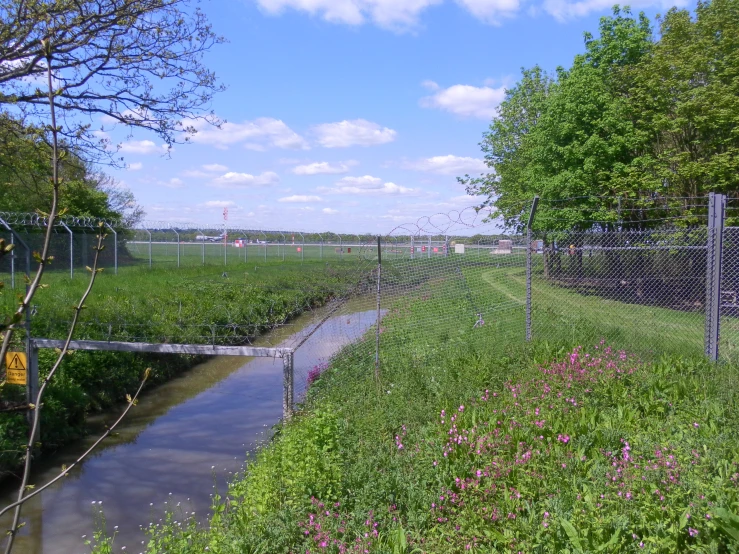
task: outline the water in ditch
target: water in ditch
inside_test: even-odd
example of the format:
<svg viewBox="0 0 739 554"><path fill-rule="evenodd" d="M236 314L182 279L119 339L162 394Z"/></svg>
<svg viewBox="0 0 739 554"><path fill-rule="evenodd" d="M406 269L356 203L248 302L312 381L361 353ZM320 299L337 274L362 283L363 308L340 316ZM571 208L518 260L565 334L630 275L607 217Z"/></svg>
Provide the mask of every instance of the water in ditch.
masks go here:
<svg viewBox="0 0 739 554"><path fill-rule="evenodd" d="M206 518L215 486L223 492L227 480L241 469L247 454L270 436L270 429L282 416L282 359L217 357L195 367L178 378L145 394L117 430L96 452L61 482L41 493L24 505L22 521L26 522L16 540L13 552L23 554L77 553L90 551L84 540L91 538L95 527L94 516L103 513L109 533L116 532L113 551L142 552L146 538L140 527L159 520L167 507L195 513L198 521ZM300 394L307 372L315 366L326 361L342 347L356 340L375 323L377 314L363 303L326 320L295 354L296 392ZM70 464L95 440L95 430L114 420L116 413L93 420L91 437L40 463L30 482L41 485L57 474L63 464ZM298 334L307 334L318 319L313 315L300 317L291 325L273 332L267 339L270 346L291 345ZM14 501L17 492L9 487L0 494L0 507ZM11 518L0 518L0 529L10 528Z"/></svg>

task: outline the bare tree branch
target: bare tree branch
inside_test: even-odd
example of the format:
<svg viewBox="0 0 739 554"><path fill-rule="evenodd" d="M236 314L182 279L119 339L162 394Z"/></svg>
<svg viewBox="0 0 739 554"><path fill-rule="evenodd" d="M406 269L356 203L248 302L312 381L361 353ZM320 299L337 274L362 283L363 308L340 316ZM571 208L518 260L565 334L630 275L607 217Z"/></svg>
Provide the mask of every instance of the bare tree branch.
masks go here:
<svg viewBox="0 0 739 554"><path fill-rule="evenodd" d="M203 54L224 40L215 34L201 9L191 6L191 0L58 0L51 2L40 0L0 0L0 105L31 118L41 116L47 105L46 95L34 84L39 76L51 70L55 81L57 110L65 124L59 135L90 153L113 155L95 118L104 117L109 125L119 123L130 129L139 128L155 132L168 146L188 140L188 135L195 132L194 121L202 119L214 124L220 123L208 107L213 95L223 89L212 72L202 64ZM42 40L51 45L51 56L47 57L40 47Z"/></svg>
<svg viewBox="0 0 739 554"><path fill-rule="evenodd" d="M0 517L13 508L18 508L24 503L54 484L64 477L75 467L85 459L110 435L126 416L131 408L136 405L139 396L150 374L150 369L147 369L137 390L133 397L129 400L125 409L112 425L81 455L70 465L63 468L59 474L43 485L34 489L14 503L8 505L0 511ZM11 537L15 534L12 530Z"/></svg>
<svg viewBox="0 0 739 554"><path fill-rule="evenodd" d="M75 331L78 320L96 280L97 274L103 270L97 268L105 237L101 224L98 234L93 264L88 285L76 307L64 346L59 353L54 364L41 385L35 399L29 407L32 411L33 415L29 438L26 446L24 468L16 502L3 509L2 514L15 507L14 517L5 552L9 554L12 550L19 523L22 505L32 494L24 497L30 476L33 448L37 438L43 397L46 389L64 360ZM51 124L50 128L52 152L52 200L42 252L38 257L39 266L15 315L16 319L27 310L39 286L46 266L49 261L48 254L53 227L58 213L58 206L60 182L59 173L59 163L65 152L59 153L59 130L56 119L55 100L56 96L52 78L51 49L47 40L44 44L47 57L47 72L48 102L50 110ZM4 359L14 331L13 325L4 332L2 347L0 349L0 363ZM82 459L110 433L110 428L78 461ZM115 425L124 417L134 402L132 400ZM136 395L137 397L148 376L148 370ZM34 493L35 495L49 484Z"/></svg>

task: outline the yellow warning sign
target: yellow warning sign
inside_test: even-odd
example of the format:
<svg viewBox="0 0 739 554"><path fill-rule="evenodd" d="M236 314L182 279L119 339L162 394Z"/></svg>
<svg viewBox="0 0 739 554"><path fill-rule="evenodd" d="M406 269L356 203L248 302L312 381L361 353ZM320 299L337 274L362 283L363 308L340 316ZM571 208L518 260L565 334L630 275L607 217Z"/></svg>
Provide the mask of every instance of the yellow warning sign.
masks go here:
<svg viewBox="0 0 739 554"><path fill-rule="evenodd" d="M5 361L6 363L6 379L8 384L26 385L27 382L26 377L27 361L25 352L7 352Z"/></svg>

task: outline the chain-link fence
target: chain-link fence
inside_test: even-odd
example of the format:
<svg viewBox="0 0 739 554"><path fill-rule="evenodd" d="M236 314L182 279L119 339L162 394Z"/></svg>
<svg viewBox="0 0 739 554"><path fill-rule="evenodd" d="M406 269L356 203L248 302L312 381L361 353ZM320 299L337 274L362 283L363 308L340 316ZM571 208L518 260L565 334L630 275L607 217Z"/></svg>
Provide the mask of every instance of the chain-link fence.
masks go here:
<svg viewBox="0 0 739 554"><path fill-rule="evenodd" d="M356 261L362 245L371 239L366 235L328 232L318 233L284 230L263 230L184 223L143 222L129 229L118 222L66 216L57 219L52 231L49 253L53 259L47 270L53 273L67 274L72 278L92 263L98 233L102 230L107 235L98 265L118 274L119 267L182 268L201 266L233 268L254 264L277 262L347 262ZM33 252L41 252L47 228L47 219L33 214L0 212L0 238L17 246L13 253L0 259L0 275L13 289L33 264Z"/></svg>
<svg viewBox="0 0 739 554"><path fill-rule="evenodd" d="M538 233L545 245L541 251L533 254L532 287L532 335L538 338L568 337L575 340L605 339L616 344L625 344L642 352L657 354L670 351L683 351L693 354L703 352L706 308L707 228L699 228L577 233Z"/></svg>
<svg viewBox="0 0 739 554"><path fill-rule="evenodd" d="M453 338L461 330L470 327L487 340L505 342L533 339L553 342L595 344L602 340L652 358L663 354L706 355L712 360L737 361L739 334L739 227L724 227L726 200L719 194L697 200L690 205L705 204L708 213L692 214L690 219L665 215L644 225L609 223L584 231L538 228L533 234L507 236L476 212L469 211L447 216L443 225L431 225L429 219L399 227L381 239L382 262L379 298L381 344L393 340L408 340L409 333L425 337L430 348ZM377 260L376 245L368 244L362 254ZM376 353L368 346L365 359Z"/></svg>
<svg viewBox="0 0 739 554"><path fill-rule="evenodd" d="M58 219L52 228L49 246L49 256L53 259L48 267L49 271L68 275L72 278L79 271L92 264L98 235L101 231L108 236L105 241L105 249L100 253L99 266L116 271L119 264L125 263L131 259L125 251L126 231L115 222L86 218L64 216ZM46 219L35 214L9 213L0 212L0 238L15 246L11 254L0 258L0 274L5 282L14 288L17 283L21 283L24 275L35 267L34 253L42 253L46 232L48 228Z"/></svg>
<svg viewBox="0 0 739 554"><path fill-rule="evenodd" d="M332 358L342 371L381 371L383 357L399 350L421 362L431 351L465 339L469 330L482 339L504 345L523 336L525 332L526 244L524 237L503 235L495 223L485 221L486 214L471 209L398 227L385 236L366 238L361 245L356 267L357 281L343 297L335 299L323 323L320 315L310 328L344 344L337 357L327 356L316 366L300 371L299 366L301 347L296 350L296 392L305 390Z"/></svg>
<svg viewBox="0 0 739 554"><path fill-rule="evenodd" d="M168 298L151 300L146 308L154 314L145 322L130 322L122 309L101 319L89 317L80 322L78 336L100 340L118 340L233 345L247 344L320 349L322 344L334 346L309 357L330 359L342 344L341 355L375 363L382 355L382 345L397 342L434 348L461 337L468 328L484 340L507 344L530 337L537 340L595 343L603 339L650 357L664 353L707 354L711 359L736 360L739 335L739 227L725 227L725 200L714 194L708 216L690 224L667 217L650 227L607 225L585 231L539 228L532 234L507 235L484 213L473 209L421 219L412 224L399 226L385 236L236 229L225 230L204 226L154 224L124 231L104 222L110 242L100 261L107 267L178 268L213 266L229 291L216 318L199 312L190 305L198 295L191 278L182 294L175 283ZM256 271L261 264L284 267L285 275L308 262L321 262L322 271L340 274L332 292L309 293L310 279L290 296L296 281L270 276L270 288L281 288L284 297L264 306L254 304L249 313L232 308L244 285L233 278L239 267ZM56 270L73 274L81 266L90 265L98 226L85 220L64 220L52 230L52 253ZM39 250L45 227L42 222L14 219L11 226L6 213L0 236L20 246L2 260L0 270L19 284L30 251ZM322 366L301 367L299 353L296 359L296 391L303 392ZM150 303L161 302L159 317ZM328 304L314 304L319 297L329 298Z"/></svg>

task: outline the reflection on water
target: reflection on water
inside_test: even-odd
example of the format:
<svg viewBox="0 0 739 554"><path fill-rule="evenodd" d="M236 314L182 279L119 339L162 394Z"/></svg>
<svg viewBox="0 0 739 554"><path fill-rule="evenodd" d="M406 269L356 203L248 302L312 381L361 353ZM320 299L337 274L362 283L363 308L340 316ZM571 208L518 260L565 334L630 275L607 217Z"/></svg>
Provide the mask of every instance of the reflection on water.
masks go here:
<svg viewBox="0 0 739 554"><path fill-rule="evenodd" d="M114 551L126 546L128 552L140 552L145 537L139 528L159 519L167 506L176 506L178 502L204 517L208 510L214 485L223 490L227 479L242 468L245 454L269 436L270 428L282 415L282 359L220 357L211 360L145 395L112 437L67 478L25 504L22 518L26 523L16 540L14 552L22 554L89 552L81 536L91 537L94 530L93 513L102 507L110 531L118 525ZM376 312L357 305L355 313L329 318L295 354L296 393L305 389L304 378L312 367L327 360L343 346L357 339L375 322ZM70 463L96 438L92 437L40 464L30 482L44 483L58 472L61 465ZM278 340L289 346L297 336L314 330L310 323L315 320L307 316L269 338L272 345ZM0 498L0 505L5 505L14 499L16 492L8 489ZM10 527L10 517L0 520L3 529ZM114 414L101 418L112 422Z"/></svg>

